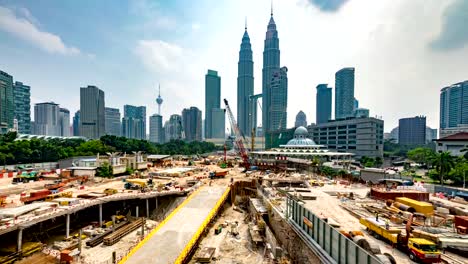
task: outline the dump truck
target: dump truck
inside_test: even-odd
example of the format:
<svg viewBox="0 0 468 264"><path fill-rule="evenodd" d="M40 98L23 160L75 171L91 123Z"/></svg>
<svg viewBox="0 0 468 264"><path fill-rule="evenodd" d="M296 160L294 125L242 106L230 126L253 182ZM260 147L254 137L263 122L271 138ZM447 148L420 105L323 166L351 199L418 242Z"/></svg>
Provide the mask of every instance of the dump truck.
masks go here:
<svg viewBox="0 0 468 264"><path fill-rule="evenodd" d="M228 174L228 170L221 170L219 171L214 171L209 173L209 178L212 179L219 178L223 178Z"/></svg>
<svg viewBox="0 0 468 264"><path fill-rule="evenodd" d="M402 234L403 229L398 229L392 228L385 222L376 218L371 217L367 218L361 218L360 223L365 226L368 233L388 242L393 246L397 247L406 252L412 261L426 263L439 263L441 260L441 253L438 249L436 244L429 240L422 238L417 238L411 237L411 227L414 216L425 217L423 214L411 214L406 225L406 234Z"/></svg>
<svg viewBox="0 0 468 264"><path fill-rule="evenodd" d="M118 190L111 188L106 188L103 193L107 195L108 197L108 195L112 195L118 193Z"/></svg>
<svg viewBox="0 0 468 264"><path fill-rule="evenodd" d="M126 182L131 183L135 185L141 186L139 187L141 188L146 188L147 186L147 180L143 179L126 179Z"/></svg>

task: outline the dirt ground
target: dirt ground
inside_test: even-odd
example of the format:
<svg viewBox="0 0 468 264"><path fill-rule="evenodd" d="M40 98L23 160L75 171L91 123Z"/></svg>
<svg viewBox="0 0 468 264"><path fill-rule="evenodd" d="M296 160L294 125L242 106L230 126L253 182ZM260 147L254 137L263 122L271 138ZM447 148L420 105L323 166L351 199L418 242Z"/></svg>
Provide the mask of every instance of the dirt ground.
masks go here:
<svg viewBox="0 0 468 264"><path fill-rule="evenodd" d="M316 196L317 200L306 201L306 208L307 208L319 216L331 218L340 224L343 231L362 231L366 238L367 239L379 245L382 253L390 253L396 260L398 264L403 264L414 263L402 252L393 248L385 242L377 239L367 234L364 227L360 224L358 219L339 206L343 202L335 196L331 196L324 192L328 191L345 192L352 192L359 197L364 197L369 190L367 187L358 185L351 187L340 185L326 185L322 187L313 187L312 191L312 195Z"/></svg>
<svg viewBox="0 0 468 264"><path fill-rule="evenodd" d="M269 259L262 257L266 254L263 246L256 247L251 241L247 223L243 222L246 215L233 209L234 207L230 206L219 216L215 223L206 236L201 241L198 248L189 263L193 264L197 263L196 258L201 250L206 247L212 247L216 248L214 259L210 263L243 264L250 264L271 263ZM230 232L230 227L223 228L220 234L215 235L215 229L221 224L227 223L226 221L230 222L237 221L239 235L235 238Z"/></svg>

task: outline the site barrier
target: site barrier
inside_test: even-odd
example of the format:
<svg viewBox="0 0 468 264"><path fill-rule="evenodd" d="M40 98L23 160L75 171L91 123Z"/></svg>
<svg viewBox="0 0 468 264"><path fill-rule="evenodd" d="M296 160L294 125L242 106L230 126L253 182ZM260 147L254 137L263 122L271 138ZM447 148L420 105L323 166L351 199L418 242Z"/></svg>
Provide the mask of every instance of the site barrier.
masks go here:
<svg viewBox="0 0 468 264"><path fill-rule="evenodd" d="M381 263L378 259L356 244L320 218L307 209L297 201L290 197L288 197L286 203L287 208L286 212L286 216L296 231L310 245L316 249L315 252L322 261L326 263L366 264L374 264Z"/></svg>

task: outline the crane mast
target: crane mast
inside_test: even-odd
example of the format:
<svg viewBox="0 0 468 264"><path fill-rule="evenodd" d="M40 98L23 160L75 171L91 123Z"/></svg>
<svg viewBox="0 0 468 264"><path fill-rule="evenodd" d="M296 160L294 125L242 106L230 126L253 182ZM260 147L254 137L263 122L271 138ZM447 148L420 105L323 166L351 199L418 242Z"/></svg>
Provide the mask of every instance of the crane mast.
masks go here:
<svg viewBox="0 0 468 264"><path fill-rule="evenodd" d="M229 105L227 100L225 98L224 100L224 104L225 102L226 109L231 126L232 131L234 131L235 137L235 144L240 155L243 161L243 165L246 170L250 168L250 164L247 152L244 146L244 137L239 128L232 112Z"/></svg>

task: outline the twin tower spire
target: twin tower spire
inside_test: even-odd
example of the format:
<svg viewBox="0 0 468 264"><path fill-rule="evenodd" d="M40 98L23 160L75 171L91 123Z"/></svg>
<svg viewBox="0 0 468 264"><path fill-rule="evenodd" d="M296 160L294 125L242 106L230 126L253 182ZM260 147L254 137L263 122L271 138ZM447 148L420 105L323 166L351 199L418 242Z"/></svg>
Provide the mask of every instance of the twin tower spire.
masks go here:
<svg viewBox="0 0 468 264"><path fill-rule="evenodd" d="M271 17L267 27L265 43L263 54L262 87L262 94L254 96L254 65L250 40L247 30L247 17L245 20L245 31L243 36L239 53L237 88L237 118L240 129L244 135L250 136L253 128L257 127L257 98L262 97L262 124L264 132L271 130L279 124L282 129L286 124L285 102L280 105L274 105L278 95L283 96L284 91L277 92L285 85L274 86L279 80L273 81L273 77L285 77L280 71L280 59L279 40L275 22L273 18L273 3L271 6ZM280 97L281 101L287 101L287 95L285 99ZM275 96L275 87L278 88ZM268 114L273 112L277 114Z"/></svg>

